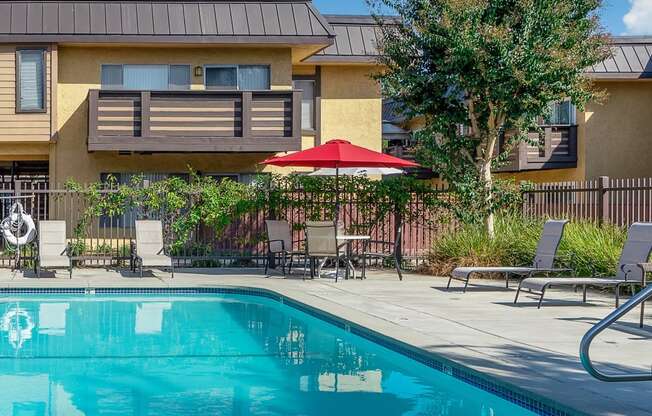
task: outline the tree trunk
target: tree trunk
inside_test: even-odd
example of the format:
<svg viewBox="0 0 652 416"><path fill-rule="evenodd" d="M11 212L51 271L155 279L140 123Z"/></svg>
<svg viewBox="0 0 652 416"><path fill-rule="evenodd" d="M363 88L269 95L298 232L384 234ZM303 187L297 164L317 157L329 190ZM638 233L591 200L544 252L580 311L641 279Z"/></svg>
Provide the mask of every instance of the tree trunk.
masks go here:
<svg viewBox="0 0 652 416"><path fill-rule="evenodd" d="M491 169L492 162L493 160L494 148L497 142L497 134L492 134L490 138L487 141L487 146L484 152L484 156L482 159L481 176L485 190L485 203L487 209L485 219L485 226L487 234L491 239L495 238L495 216L492 208L494 196L493 193L493 181Z"/></svg>

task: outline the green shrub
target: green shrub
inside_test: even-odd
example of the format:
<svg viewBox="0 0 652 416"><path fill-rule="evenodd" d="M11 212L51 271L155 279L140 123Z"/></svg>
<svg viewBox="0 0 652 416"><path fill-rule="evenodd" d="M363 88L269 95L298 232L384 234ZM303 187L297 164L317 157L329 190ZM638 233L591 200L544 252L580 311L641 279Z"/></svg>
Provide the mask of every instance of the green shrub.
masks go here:
<svg viewBox="0 0 652 416"><path fill-rule="evenodd" d="M482 225L465 225L457 232L442 236L434 243L429 263L429 272L438 275L447 275L457 266L513 266L528 265L532 262L540 235L544 220L527 218L514 215L497 217L496 226L496 239L489 239ZM559 256L571 263L578 276L609 275L614 273L622 247L626 237L626 231L620 228L608 225L602 226L587 222L575 222L567 225L560 247Z"/></svg>

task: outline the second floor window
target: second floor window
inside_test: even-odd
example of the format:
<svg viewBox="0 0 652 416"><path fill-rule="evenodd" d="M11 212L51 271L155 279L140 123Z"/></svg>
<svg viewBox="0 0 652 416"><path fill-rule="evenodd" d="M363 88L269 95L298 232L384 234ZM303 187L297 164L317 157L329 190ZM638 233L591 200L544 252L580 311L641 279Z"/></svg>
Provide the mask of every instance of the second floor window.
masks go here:
<svg viewBox="0 0 652 416"><path fill-rule="evenodd" d="M190 65L117 65L109 64L102 66L101 80L103 89L149 90L186 90L190 89Z"/></svg>
<svg viewBox="0 0 652 416"><path fill-rule="evenodd" d="M45 84L46 86L45 75L46 71L45 66L45 54L43 49L21 49L16 51L17 67L17 90L16 112L44 112L46 109Z"/></svg>
<svg viewBox="0 0 652 416"><path fill-rule="evenodd" d="M570 100L552 102L549 106L550 110L548 118L541 123L543 125L551 125L553 126L558 125L565 126L574 125L576 122L576 111L575 107Z"/></svg>
<svg viewBox="0 0 652 416"><path fill-rule="evenodd" d="M266 90L270 89L270 67L265 65L207 65L205 68L205 85L207 89L230 90Z"/></svg>

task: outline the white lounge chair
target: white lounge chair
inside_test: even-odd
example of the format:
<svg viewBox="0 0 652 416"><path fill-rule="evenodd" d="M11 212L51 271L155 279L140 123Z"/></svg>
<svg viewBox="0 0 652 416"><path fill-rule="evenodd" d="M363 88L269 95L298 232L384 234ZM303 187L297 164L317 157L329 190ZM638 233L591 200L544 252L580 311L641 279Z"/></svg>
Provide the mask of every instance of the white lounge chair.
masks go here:
<svg viewBox="0 0 652 416"><path fill-rule="evenodd" d="M140 277L143 277L143 268L157 268L161 267L170 269L171 277L174 278L174 268L172 258L164 253L164 249L162 225L161 221L153 220L139 220L135 222L136 232L136 241L135 248L132 244L132 259L133 269L139 268L140 273Z"/></svg>
<svg viewBox="0 0 652 416"><path fill-rule="evenodd" d="M509 276L526 277L539 273L553 273L570 272L569 268L555 268L555 262L557 255L557 251L566 225L569 220L548 220L544 225L542 234L538 243L534 260L532 266L522 267L460 267L453 270L448 282L447 289L449 289L452 280L459 280L465 283L463 290L464 293L468 286L470 275L475 274L501 273L505 275L505 279L506 287L509 288Z"/></svg>
<svg viewBox="0 0 652 416"><path fill-rule="evenodd" d="M538 305L540 309L546 290L551 287L568 286L583 286L583 301L586 302L586 286L605 287L613 287L615 291L615 299L616 307L619 307L619 297L620 287L625 286L645 285L645 269L638 265L642 263L647 263L652 251L652 223L633 223L629 229L626 241L621 254L615 276L606 278L591 277L579 278L575 277L563 278L528 278L521 281L513 303L517 303L520 292L525 289L540 295Z"/></svg>
<svg viewBox="0 0 652 416"><path fill-rule="evenodd" d="M69 268L69 277L72 278L72 264L70 246L66 238L66 221L57 221L41 220L38 225L39 229L38 238L38 264L35 264L35 272L40 279L41 269L62 268Z"/></svg>

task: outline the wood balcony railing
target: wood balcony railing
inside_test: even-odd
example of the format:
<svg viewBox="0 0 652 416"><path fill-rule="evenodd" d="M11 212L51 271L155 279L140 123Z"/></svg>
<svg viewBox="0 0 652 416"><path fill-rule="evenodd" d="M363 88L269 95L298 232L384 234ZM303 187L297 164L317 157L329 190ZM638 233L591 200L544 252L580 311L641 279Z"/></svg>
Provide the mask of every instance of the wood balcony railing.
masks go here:
<svg viewBox="0 0 652 416"><path fill-rule="evenodd" d="M88 151L151 152L275 152L301 150L301 91L138 91L116 90L91 90L88 97L89 113Z"/></svg>
<svg viewBox="0 0 652 416"><path fill-rule="evenodd" d="M550 169L573 168L577 167L577 126L545 126L543 136L536 132L529 133L529 142L521 142L512 151L507 162L496 171L502 172L513 172L531 170L545 170ZM500 151L503 152L504 141L500 142Z"/></svg>

